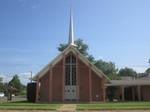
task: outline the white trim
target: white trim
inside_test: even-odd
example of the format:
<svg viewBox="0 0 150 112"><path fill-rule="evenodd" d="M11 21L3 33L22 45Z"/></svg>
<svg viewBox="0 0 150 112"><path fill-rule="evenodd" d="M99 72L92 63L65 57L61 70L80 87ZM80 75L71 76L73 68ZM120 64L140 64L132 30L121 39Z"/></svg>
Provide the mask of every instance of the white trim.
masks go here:
<svg viewBox="0 0 150 112"><path fill-rule="evenodd" d="M62 59L64 55L66 55L70 52L74 52L72 53L80 55L78 56L86 65L91 67L91 68L98 76L102 78L103 77L105 77L109 82L110 79L99 69L94 65L83 55L73 46L71 45L69 45L64 51L55 58L48 64L39 72L38 72L34 78L33 79L33 80L37 80L37 78L41 78L49 69L50 64L52 66L53 66Z"/></svg>

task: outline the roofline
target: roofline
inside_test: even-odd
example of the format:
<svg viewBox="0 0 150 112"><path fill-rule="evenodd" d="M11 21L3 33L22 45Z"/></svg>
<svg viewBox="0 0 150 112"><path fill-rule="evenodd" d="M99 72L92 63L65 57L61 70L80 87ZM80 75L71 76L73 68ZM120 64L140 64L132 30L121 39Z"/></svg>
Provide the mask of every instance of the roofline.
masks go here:
<svg viewBox="0 0 150 112"><path fill-rule="evenodd" d="M110 86L115 86L113 87L120 86L137 86L142 85L140 86L145 85L150 85L150 80L111 80L109 84L104 84L109 87Z"/></svg>
<svg viewBox="0 0 150 112"><path fill-rule="evenodd" d="M78 54L80 59L88 66L90 66L93 71L97 73L96 74L100 76L101 77L105 77L109 83L110 80L105 74L92 63L82 54L73 46L71 45L69 45L66 49L55 58L49 63L39 72L33 77L33 80L37 80L37 79L42 77L49 69L50 66L54 66L57 62L61 60L64 55L67 55L71 50L73 53L77 53Z"/></svg>

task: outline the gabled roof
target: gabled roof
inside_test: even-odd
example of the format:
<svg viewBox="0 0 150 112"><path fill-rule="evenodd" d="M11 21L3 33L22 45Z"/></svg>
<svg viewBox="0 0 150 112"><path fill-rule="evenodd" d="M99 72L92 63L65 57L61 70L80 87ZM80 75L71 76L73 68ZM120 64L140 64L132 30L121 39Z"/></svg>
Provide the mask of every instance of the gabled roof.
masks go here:
<svg viewBox="0 0 150 112"><path fill-rule="evenodd" d="M105 77L107 81L111 80L99 69L94 65L83 55L77 50L75 46L69 45L68 47L55 58L49 63L39 72L33 77L33 80L38 80L36 79L41 78L49 69L51 65L52 67L63 58L63 56L68 54L69 52L73 52L74 54L78 54L78 57L88 66L90 66L93 71L100 77Z"/></svg>
<svg viewBox="0 0 150 112"><path fill-rule="evenodd" d="M150 80L144 80L139 79L135 80L111 80L109 84L106 84L106 86L131 86L144 85L150 85Z"/></svg>

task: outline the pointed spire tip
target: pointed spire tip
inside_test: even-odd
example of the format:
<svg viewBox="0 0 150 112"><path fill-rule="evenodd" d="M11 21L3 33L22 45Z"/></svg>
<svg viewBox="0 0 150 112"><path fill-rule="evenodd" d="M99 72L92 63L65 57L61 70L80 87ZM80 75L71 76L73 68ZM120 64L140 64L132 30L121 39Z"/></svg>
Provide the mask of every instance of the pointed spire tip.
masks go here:
<svg viewBox="0 0 150 112"><path fill-rule="evenodd" d="M69 39L68 44L71 45L76 46L74 42L74 33L73 20L73 16L71 8L70 10L70 20L69 33Z"/></svg>

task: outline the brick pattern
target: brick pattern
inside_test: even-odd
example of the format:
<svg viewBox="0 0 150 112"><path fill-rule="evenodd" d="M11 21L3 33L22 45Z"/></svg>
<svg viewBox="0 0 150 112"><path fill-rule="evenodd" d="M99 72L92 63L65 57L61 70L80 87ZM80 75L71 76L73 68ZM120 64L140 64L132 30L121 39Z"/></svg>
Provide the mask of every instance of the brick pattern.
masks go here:
<svg viewBox="0 0 150 112"><path fill-rule="evenodd" d="M77 61L77 85L78 89L77 93L80 102L98 101L103 101L104 99L105 92L103 91L104 83L104 79L99 77L95 72L91 70L90 66L88 66L79 59L77 55L76 57L78 58ZM64 57L62 60L58 62L55 66L51 67L50 65L50 70L44 75L39 80L41 84L40 90L39 92L40 102L49 102L54 101L63 102L64 100L64 86L63 81L65 84L64 69Z"/></svg>
<svg viewBox="0 0 150 112"><path fill-rule="evenodd" d="M47 72L45 76L44 74L44 77L41 77L39 81L40 82L39 95L39 101L42 102L48 102L49 100L49 91L48 91L50 86L49 83L49 72Z"/></svg>
<svg viewBox="0 0 150 112"><path fill-rule="evenodd" d="M63 61L62 60L56 64L53 68L52 71L53 69L52 80L52 101L62 101L63 93L63 87L62 83L63 77Z"/></svg>

